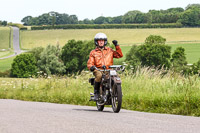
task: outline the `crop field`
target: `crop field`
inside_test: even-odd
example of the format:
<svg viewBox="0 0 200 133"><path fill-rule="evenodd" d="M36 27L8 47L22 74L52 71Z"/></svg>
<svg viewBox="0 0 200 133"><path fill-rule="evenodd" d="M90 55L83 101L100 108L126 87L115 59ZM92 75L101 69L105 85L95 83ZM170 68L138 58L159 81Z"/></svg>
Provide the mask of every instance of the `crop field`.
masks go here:
<svg viewBox="0 0 200 133"><path fill-rule="evenodd" d="M0 27L0 49L8 49L9 47L9 45L10 41L9 43L10 33L10 28L8 27Z"/></svg>
<svg viewBox="0 0 200 133"><path fill-rule="evenodd" d="M150 35L160 35L165 38L166 38L167 42L165 43L170 44L191 43L200 43L200 28L164 28L162 29L85 29L63 30L40 30L30 31L32 30L25 31L21 31L21 39L21 45L23 49L30 49L35 47L42 46L44 47L49 44L59 44L62 46L66 44L68 40L74 39L77 40L93 40L96 33L101 32L105 33L108 37L108 42L111 43L114 39L118 40L119 44L124 45L128 45L139 44L144 43L145 39Z"/></svg>
<svg viewBox="0 0 200 133"><path fill-rule="evenodd" d="M183 115L200 116L200 106L199 102L200 92L200 81L199 76L193 76L186 78L180 75L169 72L169 73L163 76L163 70L158 70L152 71L148 68L143 68L135 73L127 71L120 75L122 82L123 102L122 107L125 109L142 111L151 112L176 114ZM7 99L17 99L31 101L49 102L66 104L85 105L95 106L95 102L89 102L90 96L90 92L93 92L93 88L88 82L88 78L93 77L92 73L82 72L82 74L78 76L66 77L54 77L54 76L47 78L32 78L26 79L20 78L16 79L12 78L0 78L0 98Z"/></svg>

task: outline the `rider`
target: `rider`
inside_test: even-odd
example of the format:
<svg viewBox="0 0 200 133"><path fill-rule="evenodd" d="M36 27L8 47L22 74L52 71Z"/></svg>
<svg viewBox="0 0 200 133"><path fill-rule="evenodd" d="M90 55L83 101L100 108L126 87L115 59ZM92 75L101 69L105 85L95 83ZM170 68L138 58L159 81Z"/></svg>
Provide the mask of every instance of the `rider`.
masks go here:
<svg viewBox="0 0 200 133"><path fill-rule="evenodd" d="M94 38L94 43L95 41L96 48L90 52L89 61L88 59L87 65L88 69L93 72L93 73L95 77L94 95L94 100L98 100L100 85L101 80L102 76L102 72L96 70L95 67L102 69L102 66L106 65L106 69L110 68L108 67L112 65L113 65L113 58L119 58L123 57L123 55L121 49L116 40L114 40L111 42L115 45L116 51L115 51L109 47L106 47L107 43L107 36L103 33L97 33Z"/></svg>

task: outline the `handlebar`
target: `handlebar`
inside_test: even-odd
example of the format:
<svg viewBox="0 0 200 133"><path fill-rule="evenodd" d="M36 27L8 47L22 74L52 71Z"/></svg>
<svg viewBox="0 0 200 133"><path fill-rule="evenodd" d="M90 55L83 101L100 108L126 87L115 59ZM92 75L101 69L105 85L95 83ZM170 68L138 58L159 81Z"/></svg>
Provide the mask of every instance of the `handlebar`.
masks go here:
<svg viewBox="0 0 200 133"><path fill-rule="evenodd" d="M117 71L122 71L122 73L125 69L125 67L121 65L113 65L108 67ZM106 69L106 67L105 66L101 67L104 69L100 69L95 66L95 68L96 70L104 72L105 71L110 71L110 69Z"/></svg>

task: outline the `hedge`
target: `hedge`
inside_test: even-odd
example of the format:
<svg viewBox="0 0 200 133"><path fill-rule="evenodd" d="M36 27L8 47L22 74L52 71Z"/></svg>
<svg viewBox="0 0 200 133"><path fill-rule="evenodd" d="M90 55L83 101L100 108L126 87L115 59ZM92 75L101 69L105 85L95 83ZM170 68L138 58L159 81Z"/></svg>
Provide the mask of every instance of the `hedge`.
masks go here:
<svg viewBox="0 0 200 133"><path fill-rule="evenodd" d="M33 26L32 25L31 30L40 30L57 29L128 29L145 28L179 28L183 27L182 24L172 23L167 23L165 24L72 24L58 25L50 26L52 25L38 26Z"/></svg>

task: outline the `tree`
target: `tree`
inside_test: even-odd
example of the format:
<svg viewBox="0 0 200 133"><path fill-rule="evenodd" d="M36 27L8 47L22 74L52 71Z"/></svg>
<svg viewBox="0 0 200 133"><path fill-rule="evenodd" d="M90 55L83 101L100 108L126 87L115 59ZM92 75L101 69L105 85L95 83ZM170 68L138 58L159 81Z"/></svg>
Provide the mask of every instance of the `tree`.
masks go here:
<svg viewBox="0 0 200 133"><path fill-rule="evenodd" d="M33 55L31 54L19 54L21 55L17 55L15 59L13 61L11 71L11 76L21 78L27 78L32 76L36 74L37 70L36 61Z"/></svg>
<svg viewBox="0 0 200 133"><path fill-rule="evenodd" d="M185 49L181 47L178 47L178 49L177 47L172 55L171 64L172 62L172 69L176 72L182 73L185 74L190 74L187 72L189 72L188 70L186 58L185 51Z"/></svg>
<svg viewBox="0 0 200 133"><path fill-rule="evenodd" d="M146 44L151 44L149 45L157 44L161 44L162 45L163 44L164 45L166 41L166 39L158 35L150 35L150 36L146 38L145 43Z"/></svg>
<svg viewBox="0 0 200 133"><path fill-rule="evenodd" d="M28 16L24 17L21 21L23 23L25 24L23 25L31 25L32 17L33 16Z"/></svg>
<svg viewBox="0 0 200 133"><path fill-rule="evenodd" d="M123 21L122 19L123 23L135 23L135 19L138 13L142 13L140 11L136 10L132 11L130 11L126 13L123 17Z"/></svg>
<svg viewBox="0 0 200 133"><path fill-rule="evenodd" d="M89 54L92 49L94 49L95 45L94 46L94 41L81 41L69 40L67 44L65 44L65 45L62 49L61 59L62 59L66 68L66 72L71 74L72 73L80 72L85 69L87 68L87 61L89 58Z"/></svg>
<svg viewBox="0 0 200 133"><path fill-rule="evenodd" d="M32 54L35 58L37 63L40 58L41 54L44 50L44 48L42 47L37 47L35 48L34 48L29 52L32 53Z"/></svg>
<svg viewBox="0 0 200 133"><path fill-rule="evenodd" d="M190 8L188 6L188 8L181 16L180 22L184 25L187 26L199 26L200 24L200 8L194 8L196 7Z"/></svg>
<svg viewBox="0 0 200 133"><path fill-rule="evenodd" d="M83 20L83 23L86 24L93 24L93 22L87 18Z"/></svg>
<svg viewBox="0 0 200 133"><path fill-rule="evenodd" d="M197 62L192 65L192 70L193 74L197 74L200 75L200 58Z"/></svg>
<svg viewBox="0 0 200 133"><path fill-rule="evenodd" d="M163 66L169 68L170 66L170 62L169 62L171 55L171 47L166 45L165 44L166 39L160 36L154 35L150 35L150 36L146 38L145 43L144 45L140 45L138 49L136 54L137 56L140 60L142 65L145 66L150 66L161 67Z"/></svg>
<svg viewBox="0 0 200 133"><path fill-rule="evenodd" d="M135 68L141 64L140 60L137 56L138 48L140 48L136 45L133 45L126 55L126 57L125 61L128 65L128 70L130 68L134 68L135 71L136 69Z"/></svg>
<svg viewBox="0 0 200 133"><path fill-rule="evenodd" d="M106 17L101 16L99 17L94 20L95 25L96 24L103 24L107 22Z"/></svg>
<svg viewBox="0 0 200 133"><path fill-rule="evenodd" d="M40 59L38 60L37 65L40 71L42 71L48 75L55 74L63 74L65 72L65 68L64 64L60 58L61 53L61 49L60 49L59 45L55 46L51 45L48 45L41 53Z"/></svg>
<svg viewBox="0 0 200 133"><path fill-rule="evenodd" d="M3 21L2 24L3 26L7 26L7 21Z"/></svg>

